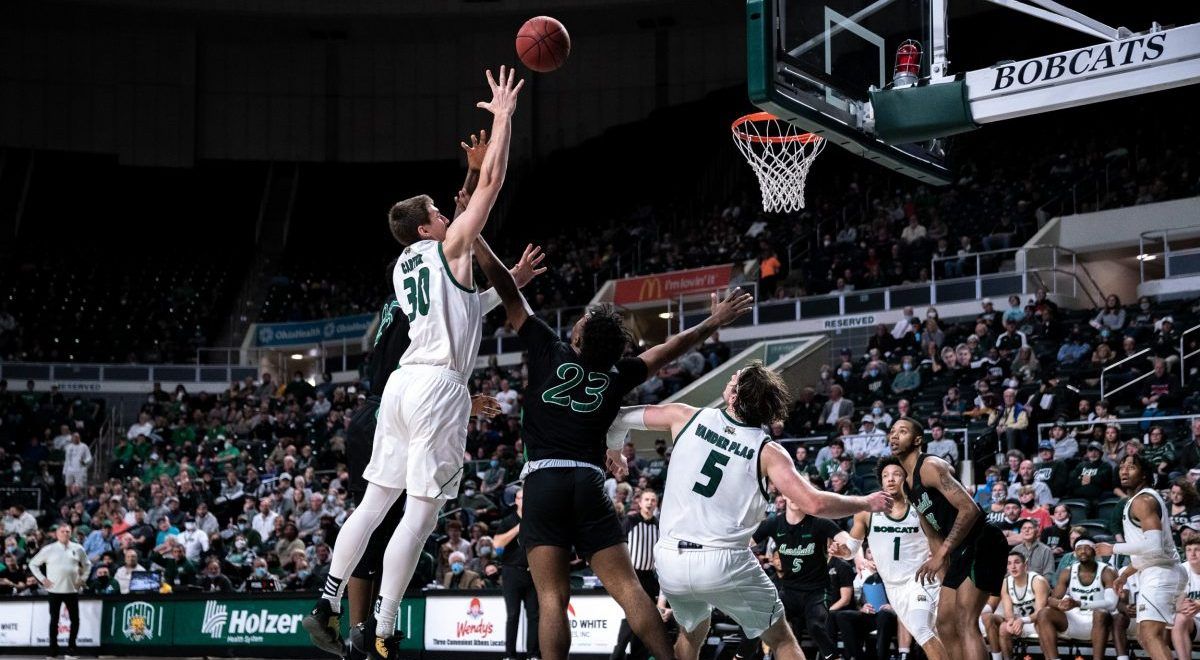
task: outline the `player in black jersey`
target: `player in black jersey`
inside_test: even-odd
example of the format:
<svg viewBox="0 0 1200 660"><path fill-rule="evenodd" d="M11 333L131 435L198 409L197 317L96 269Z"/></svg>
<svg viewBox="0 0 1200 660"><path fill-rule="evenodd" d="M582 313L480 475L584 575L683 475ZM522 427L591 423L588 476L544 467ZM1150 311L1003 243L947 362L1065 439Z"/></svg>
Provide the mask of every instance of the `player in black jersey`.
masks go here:
<svg viewBox="0 0 1200 660"><path fill-rule="evenodd" d="M900 460L908 475L905 482L906 495L920 514L922 526L930 542L931 556L917 571L915 579L926 582L939 577L941 581L937 617L937 631L950 657L965 660L987 660L987 651L977 622L989 596L999 596L1006 571L1008 545L1002 532L986 522L982 511L965 487L955 477L954 468L943 459L923 453L924 429L920 422L909 417L902 417L894 423L888 437L891 453Z"/></svg>
<svg viewBox="0 0 1200 660"><path fill-rule="evenodd" d="M475 250L482 268L504 302L509 324L518 332L528 354L529 384L526 394L522 434L526 450L524 514L521 535L538 593L540 607L539 640L544 660L566 659L571 641L566 612L569 595L568 566L573 548L586 559L611 596L622 606L632 630L659 660L675 658L658 611L636 578L617 515L603 488L605 464L620 472L625 463L619 447L608 447L606 435L626 394L656 371L750 309L751 297L736 289L720 301L713 293L712 315L704 321L634 358L622 358L631 340L619 315L604 306L591 309L574 324L569 342L565 342L544 322L533 316L523 298L488 250Z"/></svg>
<svg viewBox="0 0 1200 660"><path fill-rule="evenodd" d="M779 594L789 624L794 631L806 630L818 647L821 657L827 659L837 655L837 644L828 631L830 571L828 543L836 538L841 545L846 545L850 539L849 535L830 520L807 515L801 506L785 496L786 504L785 511L762 522L753 535L755 543L762 543L768 539L773 541L779 556Z"/></svg>

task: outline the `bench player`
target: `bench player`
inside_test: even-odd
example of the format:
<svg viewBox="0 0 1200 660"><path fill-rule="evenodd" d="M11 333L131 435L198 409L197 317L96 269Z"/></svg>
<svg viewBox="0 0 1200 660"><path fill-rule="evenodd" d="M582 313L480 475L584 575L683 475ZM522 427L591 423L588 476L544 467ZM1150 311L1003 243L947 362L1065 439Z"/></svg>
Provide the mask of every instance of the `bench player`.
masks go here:
<svg viewBox="0 0 1200 660"><path fill-rule="evenodd" d="M1153 660L1171 660L1170 640L1167 627L1174 623L1177 602L1187 585L1186 572L1180 564L1178 552L1168 526L1171 512L1159 493L1152 487L1155 471L1152 465L1141 455L1127 455L1118 464L1118 474L1122 489L1133 494L1127 501L1122 512L1123 542L1114 544L1098 544L1097 553L1104 557L1114 554L1129 555L1131 562L1116 580L1114 588L1119 592L1128 578L1136 573L1138 577L1137 616L1138 640Z"/></svg>
<svg viewBox="0 0 1200 660"><path fill-rule="evenodd" d="M923 453L924 429L920 422L910 417L901 417L893 425L888 438L893 455L900 459L906 473L906 494L921 516L921 523L930 542L930 557L916 572L916 581L928 584L940 578L936 629L949 657L959 660L986 660L987 653L980 627L980 615L990 595L999 598L1005 572L1008 544L1002 532L986 522L982 511L970 494L954 475L953 468L943 459Z"/></svg>
<svg viewBox="0 0 1200 660"><path fill-rule="evenodd" d="M920 516L902 492L905 479L904 468L895 456L881 458L877 468L877 477L883 491L893 497L892 509L881 512L861 512L855 515L843 559L851 559L863 541L868 542L890 603L903 627L908 631L931 660L948 660L945 648L935 632L935 616L939 587L938 583L922 584L914 580L917 570L929 557L929 542L921 527Z"/></svg>
<svg viewBox="0 0 1200 660"><path fill-rule="evenodd" d="M1012 660L1014 652L1014 639L1036 639L1038 634L1033 620L1047 605L1051 589L1047 578L1036 572L1029 571L1027 559L1020 551L1011 550L1008 556L1008 574L1005 579L998 612L991 615L987 622L987 634L993 660Z"/></svg>
<svg viewBox="0 0 1200 660"><path fill-rule="evenodd" d="M493 99L477 105L494 113L490 144L481 167L479 184L466 209L452 225L426 195L398 202L388 214L393 236L405 247L394 273L393 284L401 309L409 321L410 345L400 362L404 375L393 372L383 393L371 460L363 474L369 484L362 501L343 525L322 597L303 625L318 645L332 644L339 638L336 628L345 578L361 558L369 537L402 494L407 493L406 509L384 552L380 599L376 612L378 637L370 655L392 660L400 642L394 631L400 596L411 578L422 546L435 524L439 507L457 495L462 472L467 420L471 405L465 377L474 367L482 332L480 299L472 284L473 250L505 178L511 133L511 119L523 81L514 83L515 73L501 66L498 83L489 70L486 75ZM507 282L515 287L509 272Z"/></svg>
<svg viewBox="0 0 1200 660"><path fill-rule="evenodd" d="M747 545L766 511L768 479L787 499L812 516L837 518L863 511L882 511L891 506L891 498L881 491L865 497L847 497L818 490L796 471L790 454L768 436L763 427L786 417L790 401L784 381L757 361L733 374L722 393L727 409L697 408L678 403L623 408L608 435L609 447L620 447L630 429L669 431L676 440L667 477L660 521L661 535L654 554L661 588L682 631L674 647L677 659L696 660L707 634L711 612L715 606L735 620L749 638L759 637L772 648L776 658L790 660L804 657L787 621L780 595ZM799 548L787 560L802 559L806 551L813 554L824 539L814 538L810 548Z"/></svg>
<svg viewBox="0 0 1200 660"><path fill-rule="evenodd" d="M1193 642L1200 638L1200 590L1200 537L1191 537L1184 544L1184 548L1186 560L1183 565L1187 575L1187 588L1179 603L1172 632L1172 638L1177 657L1187 659L1192 657Z"/></svg>
<svg viewBox="0 0 1200 660"><path fill-rule="evenodd" d="M1035 623L1041 649L1047 660L1058 660L1058 638L1078 641L1091 639L1094 660L1103 659L1112 620L1111 611L1117 606L1118 598L1113 586L1117 574L1112 567L1096 560L1096 544L1084 536L1076 541L1074 551L1077 561L1067 570L1061 571L1053 593L1048 601L1049 605L1036 614Z"/></svg>

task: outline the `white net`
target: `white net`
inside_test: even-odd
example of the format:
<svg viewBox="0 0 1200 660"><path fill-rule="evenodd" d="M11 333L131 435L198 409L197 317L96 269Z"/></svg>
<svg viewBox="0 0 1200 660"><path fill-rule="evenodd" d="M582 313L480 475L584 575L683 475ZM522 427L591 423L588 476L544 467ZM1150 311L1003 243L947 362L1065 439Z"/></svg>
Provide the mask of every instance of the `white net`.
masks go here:
<svg viewBox="0 0 1200 660"><path fill-rule="evenodd" d="M806 179L811 165L824 146L825 140L764 112L748 115L737 120L732 127L734 141L754 171L760 186L763 208L766 212L794 212L805 207L804 195Z"/></svg>

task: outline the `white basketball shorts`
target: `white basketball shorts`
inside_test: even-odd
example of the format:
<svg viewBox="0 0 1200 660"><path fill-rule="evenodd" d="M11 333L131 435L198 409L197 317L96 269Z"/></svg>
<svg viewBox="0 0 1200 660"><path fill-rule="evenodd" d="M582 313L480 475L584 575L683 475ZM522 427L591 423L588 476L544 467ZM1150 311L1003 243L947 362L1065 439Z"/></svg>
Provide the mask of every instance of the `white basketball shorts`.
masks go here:
<svg viewBox="0 0 1200 660"><path fill-rule="evenodd" d="M1137 574L1138 579L1137 622L1150 621L1162 622L1169 626L1173 624L1176 611L1176 602L1187 586L1186 572L1180 564L1170 566L1151 566L1140 569Z"/></svg>
<svg viewBox="0 0 1200 660"><path fill-rule="evenodd" d="M885 583L885 591L898 619L911 634L917 643L923 645L935 636L936 613L940 584L923 585L914 580L898 584Z"/></svg>
<svg viewBox="0 0 1200 660"><path fill-rule="evenodd" d="M709 617L715 606L739 624L750 639L759 636L784 615L784 609L776 589L749 548L734 549L722 548L678 549L678 540L664 538L655 546L655 561L661 590L668 600L677 621L683 630L690 632Z"/></svg>
<svg viewBox="0 0 1200 660"><path fill-rule="evenodd" d="M406 365L391 374L382 395L370 461L363 473L364 479L380 486L405 490L415 496L445 500L457 498L463 470L466 434L471 402L463 375L445 368L420 365Z"/></svg>

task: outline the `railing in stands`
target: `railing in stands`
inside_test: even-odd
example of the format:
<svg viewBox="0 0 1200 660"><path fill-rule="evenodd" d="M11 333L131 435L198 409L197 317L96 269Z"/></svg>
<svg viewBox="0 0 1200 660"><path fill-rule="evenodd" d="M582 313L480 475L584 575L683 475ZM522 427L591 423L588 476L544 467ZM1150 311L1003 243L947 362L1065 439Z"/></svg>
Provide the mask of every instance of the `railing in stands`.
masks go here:
<svg viewBox="0 0 1200 660"><path fill-rule="evenodd" d="M1186 364L1188 359L1200 353L1200 349L1185 354L1186 348L1185 343L1187 336L1192 334L1200 329L1200 324L1187 328L1180 336L1180 344L1179 349L1180 361L1178 367L1180 374L1181 386L1186 386L1186 381L1189 371Z"/></svg>
<svg viewBox="0 0 1200 660"><path fill-rule="evenodd" d="M1145 231L1139 235L1139 270L1141 282L1200 274L1200 247L1196 247L1200 240L1200 224ZM1186 241L1191 244L1181 248L1180 243ZM1171 247L1171 239L1176 240L1176 248Z"/></svg>
<svg viewBox="0 0 1200 660"><path fill-rule="evenodd" d="M1146 348L1119 361L1105 367L1101 370L1100 385L1100 390L1101 398L1107 398L1112 395L1133 385L1150 376L1153 372L1147 372L1128 382L1123 384L1112 390L1107 390L1106 386L1107 382L1106 377L1110 371L1123 364L1151 352L1151 348Z"/></svg>

